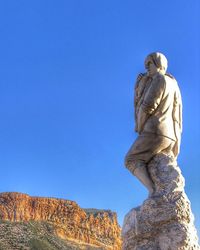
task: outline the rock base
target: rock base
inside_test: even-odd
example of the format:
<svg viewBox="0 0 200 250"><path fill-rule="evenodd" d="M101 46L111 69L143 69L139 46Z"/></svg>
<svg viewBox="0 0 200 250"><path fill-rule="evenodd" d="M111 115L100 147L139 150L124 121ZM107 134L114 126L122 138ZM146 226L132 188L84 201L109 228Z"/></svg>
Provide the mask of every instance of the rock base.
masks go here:
<svg viewBox="0 0 200 250"><path fill-rule="evenodd" d="M152 161L148 165L148 169L156 187L156 191L154 195L146 200L144 202L140 207L134 208L125 216L122 232L123 245L122 249L125 250L194 250L199 249L197 233L194 224L194 218L190 206L190 202L184 191L184 179L178 166L176 161L172 158L163 154L161 154L154 157Z"/></svg>

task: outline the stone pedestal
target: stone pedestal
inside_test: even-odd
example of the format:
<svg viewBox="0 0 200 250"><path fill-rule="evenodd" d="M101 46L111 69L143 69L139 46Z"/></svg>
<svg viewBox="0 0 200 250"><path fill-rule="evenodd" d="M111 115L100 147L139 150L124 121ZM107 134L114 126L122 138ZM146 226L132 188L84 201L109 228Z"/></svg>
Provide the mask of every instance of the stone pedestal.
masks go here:
<svg viewBox="0 0 200 250"><path fill-rule="evenodd" d="M190 203L184 191L184 179L178 166L176 161L172 158L163 154L155 156L148 166L149 172L156 186L156 191L154 195L145 200L141 206L133 209L125 216L122 232L123 246L123 250L194 250L199 249L197 233L194 224L194 218L190 207Z"/></svg>

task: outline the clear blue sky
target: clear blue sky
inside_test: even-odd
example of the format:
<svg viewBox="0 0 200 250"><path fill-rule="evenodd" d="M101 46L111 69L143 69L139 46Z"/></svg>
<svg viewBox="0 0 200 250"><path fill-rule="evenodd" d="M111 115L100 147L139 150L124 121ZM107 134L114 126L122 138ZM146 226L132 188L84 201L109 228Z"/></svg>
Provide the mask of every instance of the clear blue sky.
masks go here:
<svg viewBox="0 0 200 250"><path fill-rule="evenodd" d="M181 89L184 108L183 116L184 120L181 153L178 161L186 180L186 191L191 201L197 224L200 231L200 203L198 199L200 188L199 144L200 106L200 56L199 13L198 0L171 0L167 1L153 0L123 1L109 0L69 0L51 1L38 0L30 1L15 0L5 1L1 0L0 5L0 152L0 162L1 174L0 191L17 191L39 196L59 197L76 201L83 208L89 207L110 209L118 212L119 222L122 223L124 215L133 207L140 205L147 195L145 188L125 169L123 164L124 156L135 138L133 114L133 84L138 73L144 71L143 61L146 55L153 51L163 52L169 60L169 71L176 77Z"/></svg>

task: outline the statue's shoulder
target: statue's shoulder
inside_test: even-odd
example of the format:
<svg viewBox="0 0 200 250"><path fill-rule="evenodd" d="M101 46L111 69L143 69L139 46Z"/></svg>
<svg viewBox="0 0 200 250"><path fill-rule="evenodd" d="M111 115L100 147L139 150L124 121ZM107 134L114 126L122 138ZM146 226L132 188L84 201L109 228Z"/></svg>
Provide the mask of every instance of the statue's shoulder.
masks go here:
<svg viewBox="0 0 200 250"><path fill-rule="evenodd" d="M166 82L166 78L164 74L158 73L154 76L154 81L158 83L158 82L162 83Z"/></svg>
<svg viewBox="0 0 200 250"><path fill-rule="evenodd" d="M176 81L176 80L173 75L169 73L165 73L166 78L168 78L172 79Z"/></svg>
<svg viewBox="0 0 200 250"><path fill-rule="evenodd" d="M166 73L165 76L165 82L168 84L166 85L170 87L168 88L172 90L173 88L175 92L178 93L180 93L180 91L177 80L174 78L174 76L169 73ZM179 95L181 94L177 94Z"/></svg>

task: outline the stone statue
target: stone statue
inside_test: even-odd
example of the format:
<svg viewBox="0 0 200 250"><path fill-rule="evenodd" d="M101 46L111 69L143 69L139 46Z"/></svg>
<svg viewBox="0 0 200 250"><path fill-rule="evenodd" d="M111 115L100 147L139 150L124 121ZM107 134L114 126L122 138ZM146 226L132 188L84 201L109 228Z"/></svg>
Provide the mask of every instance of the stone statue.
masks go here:
<svg viewBox="0 0 200 250"><path fill-rule="evenodd" d="M122 250L199 250L198 238L196 229L194 225L194 217L192 213L189 200L184 190L185 181L177 164L177 157L179 153L182 127L182 105L181 96L178 85L174 77L167 73L167 59L162 53L153 53L148 55L145 61L145 65L147 72L138 76L135 87L135 97L134 101L135 109L135 129L139 134L136 140L126 155L125 162L126 167L148 188L150 195L140 206L131 209L125 216L122 231Z"/></svg>
<svg viewBox="0 0 200 250"><path fill-rule="evenodd" d="M179 152L182 127L182 104L180 91L177 83L174 77L166 72L168 63L166 58L163 54L156 52L148 55L145 61L145 67L148 73L139 74L136 81L135 88L135 96L134 100L135 112L135 131L139 133L139 135L128 152L125 158L125 164L132 174L135 175L148 189L151 196L155 192L154 184L147 170L146 165L154 156L160 152L171 155L176 158Z"/></svg>

